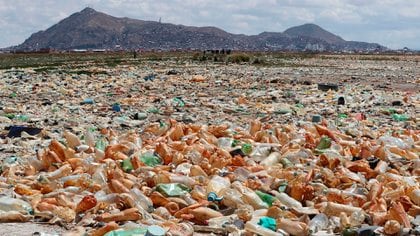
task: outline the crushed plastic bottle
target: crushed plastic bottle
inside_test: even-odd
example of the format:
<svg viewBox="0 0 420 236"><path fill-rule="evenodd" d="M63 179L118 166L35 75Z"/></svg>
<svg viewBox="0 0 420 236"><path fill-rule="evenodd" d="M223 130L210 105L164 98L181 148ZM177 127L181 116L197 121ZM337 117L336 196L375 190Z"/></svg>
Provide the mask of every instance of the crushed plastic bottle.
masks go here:
<svg viewBox="0 0 420 236"><path fill-rule="evenodd" d="M2 196L1 198L0 196L0 211L4 211L6 212L11 211L15 211L19 212L23 214L28 214L32 215L34 214L34 210L31 205L27 202L20 199L7 197L6 196Z"/></svg>

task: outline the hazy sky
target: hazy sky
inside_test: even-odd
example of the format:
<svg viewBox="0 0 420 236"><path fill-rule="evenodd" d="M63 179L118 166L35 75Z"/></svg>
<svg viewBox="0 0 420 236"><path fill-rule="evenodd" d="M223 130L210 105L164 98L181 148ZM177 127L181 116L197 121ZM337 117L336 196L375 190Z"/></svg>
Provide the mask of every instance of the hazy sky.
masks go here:
<svg viewBox="0 0 420 236"><path fill-rule="evenodd" d="M66 17L88 6L111 15L146 20L158 20L162 16L162 22L169 23L199 26L215 26L232 33L257 34L264 31L281 32L290 27L306 23L314 23L333 33L337 34L347 40L375 42L394 49L405 47L420 49L420 0L66 0L0 0L0 48L21 43L32 34L40 30L44 30Z"/></svg>

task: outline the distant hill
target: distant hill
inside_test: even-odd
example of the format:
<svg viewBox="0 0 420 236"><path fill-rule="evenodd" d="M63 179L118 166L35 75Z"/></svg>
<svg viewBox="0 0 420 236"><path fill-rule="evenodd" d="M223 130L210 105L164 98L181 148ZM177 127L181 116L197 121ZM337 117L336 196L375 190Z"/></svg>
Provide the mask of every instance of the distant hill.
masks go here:
<svg viewBox="0 0 420 236"><path fill-rule="evenodd" d="M289 28L283 33L293 37L305 37L316 38L321 39L328 43L333 44L337 44L346 42L342 38L327 31L317 25L313 24L305 24L303 25Z"/></svg>
<svg viewBox="0 0 420 236"><path fill-rule="evenodd" d="M33 51L43 48L49 48L61 50L78 49L114 49L118 48L127 49L159 49L163 50L178 49L223 49L221 48L240 50L260 50L325 51L359 50L363 51L383 50L387 48L375 43L370 43L346 41L340 37L329 32L314 24L306 24L290 28L282 33L264 32L258 35L249 36L241 34L232 34L215 27L197 27L171 24L152 21L146 21L127 18L118 18L96 11L91 8L86 8L80 12L75 13L44 31L40 31L32 35L20 45L13 48L17 50Z"/></svg>

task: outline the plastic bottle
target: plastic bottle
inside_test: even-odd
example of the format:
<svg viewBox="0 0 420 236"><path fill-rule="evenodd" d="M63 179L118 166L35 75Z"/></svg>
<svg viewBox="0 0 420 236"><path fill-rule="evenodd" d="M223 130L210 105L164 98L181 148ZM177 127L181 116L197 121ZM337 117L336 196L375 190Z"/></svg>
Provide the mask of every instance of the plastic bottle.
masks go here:
<svg viewBox="0 0 420 236"><path fill-rule="evenodd" d="M31 214L31 216L34 212L34 211L31 205L27 202L20 199L3 196L4 197L0 197L0 211L17 211L23 214Z"/></svg>
<svg viewBox="0 0 420 236"><path fill-rule="evenodd" d="M193 149L193 150L188 151L186 155L184 156L189 160L191 160L192 164L196 165L200 165L203 159L202 155L201 154L201 153L196 150Z"/></svg>
<svg viewBox="0 0 420 236"><path fill-rule="evenodd" d="M229 151L232 149L232 144L234 143L234 139L230 138L222 137L218 139L218 147L224 150Z"/></svg>
<svg viewBox="0 0 420 236"><path fill-rule="evenodd" d="M208 183L206 189L208 195L211 192L213 192L217 194L218 195L220 195L220 193L223 189L228 188L231 184L229 180L229 179L216 175L214 175Z"/></svg>
<svg viewBox="0 0 420 236"><path fill-rule="evenodd" d="M95 197L97 200L98 204L102 202L103 203L112 204L116 202L117 200L118 194L115 193L107 194L103 191L99 191L95 193Z"/></svg>
<svg viewBox="0 0 420 236"><path fill-rule="evenodd" d="M277 200L277 198L269 194L262 192L258 190L256 190L255 193L267 204L269 205L267 206L272 206L272 203Z"/></svg>
<svg viewBox="0 0 420 236"><path fill-rule="evenodd" d="M282 234L275 232L269 229L265 228L258 224L255 220L260 220L258 219L253 219L252 221L248 221L245 225L245 230L252 233L263 236L283 236Z"/></svg>
<svg viewBox="0 0 420 236"><path fill-rule="evenodd" d="M228 207L236 208L236 209L240 206L245 204L242 199L241 200L242 195L238 190L231 188L226 188L221 191L219 196L223 196L223 200L222 201L223 205L227 206Z"/></svg>
<svg viewBox="0 0 420 236"><path fill-rule="evenodd" d="M291 197L285 193L280 193L276 191L272 190L274 191L270 191L270 193L274 195L282 204L290 208L302 208L302 204L298 201Z"/></svg>
<svg viewBox="0 0 420 236"><path fill-rule="evenodd" d="M144 163L145 165L149 166L154 167L161 164L162 162L161 158L153 154L155 153L152 152L146 152L140 156L140 161Z"/></svg>
<svg viewBox="0 0 420 236"><path fill-rule="evenodd" d="M399 148L404 149L408 149L408 146L402 139L390 136L383 136L379 138L377 142L379 143L377 144L382 144L382 143L388 146L397 146Z"/></svg>
<svg viewBox="0 0 420 236"><path fill-rule="evenodd" d="M356 227L361 225L361 223L362 225L365 219L365 214L361 211L356 211L352 213L350 217L350 223L351 225Z"/></svg>
<svg viewBox="0 0 420 236"><path fill-rule="evenodd" d="M121 166L124 172L129 173L133 170L134 167L133 166L131 160L131 158L127 158L123 160L121 164Z"/></svg>
<svg viewBox="0 0 420 236"><path fill-rule="evenodd" d="M244 186L239 182L234 182L232 185L235 189L239 191L242 195L241 199L246 203L251 205L254 209L263 209L268 208L268 204L263 201L255 192Z"/></svg>
<svg viewBox="0 0 420 236"><path fill-rule="evenodd" d="M322 230L327 229L328 225L328 218L325 214L321 213L319 214L318 214L313 218L309 221L308 226L309 230L311 233L315 233Z"/></svg>
<svg viewBox="0 0 420 236"><path fill-rule="evenodd" d="M411 191L407 194L408 196L411 200L411 201L417 205L420 205L420 189L414 189L416 190Z"/></svg>
<svg viewBox="0 0 420 236"><path fill-rule="evenodd" d="M26 222L28 221L33 217L29 215L25 215L20 212L16 211L11 211L3 212L5 211L0 211L0 222Z"/></svg>
<svg viewBox="0 0 420 236"><path fill-rule="evenodd" d="M331 139L329 137L323 136L320 141L316 148L317 149L321 150L329 148L331 145Z"/></svg>
<svg viewBox="0 0 420 236"><path fill-rule="evenodd" d="M156 191L157 191L164 194L165 196L172 197L178 197L183 195L191 191L189 187L179 183L169 183L167 184L158 184L156 187Z"/></svg>
<svg viewBox="0 0 420 236"><path fill-rule="evenodd" d="M243 145L242 143L241 149L242 153L246 155L250 155L252 152L253 148L251 144L245 143Z"/></svg>
<svg viewBox="0 0 420 236"><path fill-rule="evenodd" d="M104 187L105 186L107 185L107 176L104 167L103 163L102 165L98 166L93 175L92 174L92 179L94 183L98 184Z"/></svg>
<svg viewBox="0 0 420 236"><path fill-rule="evenodd" d="M403 114L392 114L392 119L395 121L407 121L409 119L407 115Z"/></svg>
<svg viewBox="0 0 420 236"><path fill-rule="evenodd" d="M151 199L144 195L142 191L141 191L136 187L135 187L130 190L130 194L136 202L138 204L145 210L150 213L153 212L154 208L153 207L153 203L151 200Z"/></svg>
<svg viewBox="0 0 420 236"><path fill-rule="evenodd" d="M253 149L252 153L249 156L255 161L260 162L263 160L270 154L272 147L270 146L256 145Z"/></svg>
<svg viewBox="0 0 420 236"><path fill-rule="evenodd" d="M111 231L105 234L104 236L124 236L141 235L145 235L147 231L147 228L135 228L137 229L133 229L123 230L119 229L117 230Z"/></svg>
<svg viewBox="0 0 420 236"><path fill-rule="evenodd" d="M242 181L240 182L245 182L252 173L247 169L243 167L239 167L234 170L234 171L235 180Z"/></svg>
<svg viewBox="0 0 420 236"><path fill-rule="evenodd" d="M281 154L278 152L272 152L268 157L263 160L262 160L260 164L264 166L271 166L278 163L280 159Z"/></svg>
<svg viewBox="0 0 420 236"><path fill-rule="evenodd" d="M99 138L98 138L95 144L95 148L101 151L104 151L106 147L108 144L108 143L105 138L101 137Z"/></svg>
<svg viewBox="0 0 420 236"><path fill-rule="evenodd" d="M237 215L233 214L233 215L219 217L213 218L208 220L208 226L211 227L217 228L221 228L225 227L226 224L232 224L234 221L238 219Z"/></svg>
<svg viewBox="0 0 420 236"><path fill-rule="evenodd" d="M196 181L192 178L184 175L176 175L172 174L171 176L170 174L170 182L173 183L180 183L185 185L189 187L194 187L192 186L196 185Z"/></svg>

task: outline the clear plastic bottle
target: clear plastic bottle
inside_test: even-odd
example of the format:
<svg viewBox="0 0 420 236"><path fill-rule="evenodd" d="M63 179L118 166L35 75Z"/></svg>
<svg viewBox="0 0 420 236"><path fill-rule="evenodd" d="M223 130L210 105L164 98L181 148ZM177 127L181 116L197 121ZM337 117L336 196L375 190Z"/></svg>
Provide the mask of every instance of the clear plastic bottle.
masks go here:
<svg viewBox="0 0 420 236"><path fill-rule="evenodd" d="M234 141L234 139L230 138L223 137L218 139L218 147L224 150L229 151L232 149L232 145Z"/></svg>
<svg viewBox="0 0 420 236"><path fill-rule="evenodd" d="M364 215L363 211L356 211L352 213L350 217L350 223L351 225L356 227L361 225L361 223L362 225L365 219L365 213Z"/></svg>
<svg viewBox="0 0 420 236"><path fill-rule="evenodd" d="M302 208L302 204L298 201L291 197L285 193L280 193L276 191L272 190L274 191L270 191L270 193L274 195L282 204L290 208L298 208L296 209Z"/></svg>
<svg viewBox="0 0 420 236"><path fill-rule="evenodd" d="M17 211L23 214L33 214L34 212L33 208L32 207L29 203L25 201L20 199L3 196L4 197L0 197L0 211Z"/></svg>
<svg viewBox="0 0 420 236"><path fill-rule="evenodd" d="M170 182L173 183L180 183L190 187L194 187L192 186L196 185L196 181L193 178L183 175L170 175Z"/></svg>
<svg viewBox="0 0 420 236"><path fill-rule="evenodd" d="M321 213L320 213L310 220L308 226L309 230L311 233L315 233L322 230L327 229L328 225L328 218L325 214Z"/></svg>
<svg viewBox="0 0 420 236"><path fill-rule="evenodd" d="M239 191L242 195L241 199L246 203L250 205L255 209L264 209L268 208L268 204L263 201L255 192L248 188L244 186L239 182L234 182L232 185L232 187Z"/></svg>
<svg viewBox="0 0 420 236"><path fill-rule="evenodd" d="M138 204L145 210L150 213L153 212L154 208L153 207L153 203L150 198L149 198L142 193L137 187L135 187L130 190L130 194L136 202Z"/></svg>
<svg viewBox="0 0 420 236"><path fill-rule="evenodd" d="M208 184L206 189L207 193L213 192L217 194L219 196L221 191L226 188L228 188L231 184L229 180L229 179L216 175L212 177Z"/></svg>
<svg viewBox="0 0 420 236"><path fill-rule="evenodd" d="M242 195L238 190L231 188L225 188L220 192L220 196L222 196L223 197L222 204L229 207L236 208L236 209L240 206L245 204L242 199L241 200Z"/></svg>
<svg viewBox="0 0 420 236"><path fill-rule="evenodd" d="M104 165L99 165L92 176L92 179L94 183L98 184L104 187L105 186L107 185L107 174L106 176Z"/></svg>
<svg viewBox="0 0 420 236"><path fill-rule="evenodd" d="M250 155L251 158L255 161L260 162L266 158L270 153L272 148L273 147L269 146L256 145L253 149L253 150Z"/></svg>
<svg viewBox="0 0 420 236"><path fill-rule="evenodd" d="M280 156L282 155L278 152L272 152L268 157L263 160L262 160L260 164L264 166L273 166L273 165L278 163L280 160Z"/></svg>

